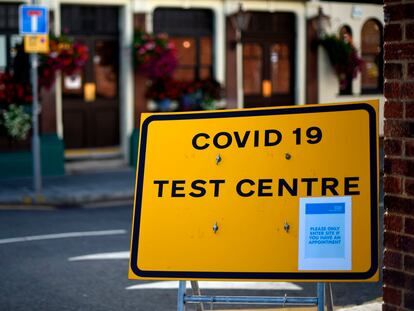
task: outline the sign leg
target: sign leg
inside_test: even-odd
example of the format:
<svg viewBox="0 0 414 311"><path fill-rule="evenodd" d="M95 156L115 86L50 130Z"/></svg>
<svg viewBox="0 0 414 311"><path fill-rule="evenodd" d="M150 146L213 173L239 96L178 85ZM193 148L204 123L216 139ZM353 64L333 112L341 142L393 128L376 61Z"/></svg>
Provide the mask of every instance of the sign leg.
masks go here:
<svg viewBox="0 0 414 311"><path fill-rule="evenodd" d="M200 287L199 289L198 281L191 281L191 285L192 289L194 295L196 295L200 296L201 294ZM199 311L204 311L204 308L203 303L201 303L197 305L196 310Z"/></svg>
<svg viewBox="0 0 414 311"><path fill-rule="evenodd" d="M326 286L326 299L327 311L334 311L333 293L332 290L332 283L327 283Z"/></svg>
<svg viewBox="0 0 414 311"><path fill-rule="evenodd" d="M318 282L317 284L317 288L318 306L317 311L324 311L325 301L325 283L321 282Z"/></svg>
<svg viewBox="0 0 414 311"><path fill-rule="evenodd" d="M178 295L177 302L177 311L185 311L184 296L185 296L186 288L186 281L179 281Z"/></svg>

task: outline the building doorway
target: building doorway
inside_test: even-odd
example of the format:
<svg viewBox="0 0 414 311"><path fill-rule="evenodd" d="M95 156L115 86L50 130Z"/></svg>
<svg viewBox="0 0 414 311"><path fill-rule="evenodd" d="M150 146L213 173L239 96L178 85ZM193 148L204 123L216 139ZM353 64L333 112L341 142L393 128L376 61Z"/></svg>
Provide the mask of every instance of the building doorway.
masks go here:
<svg viewBox="0 0 414 311"><path fill-rule="evenodd" d="M61 5L61 27L62 33L79 41L88 46L89 52L89 59L82 72L71 76L62 76L62 100L64 140L66 149L109 147L118 146L120 141L119 126L119 21L118 7L108 6Z"/></svg>
<svg viewBox="0 0 414 311"><path fill-rule="evenodd" d="M295 101L295 43L296 37L295 14L288 13L249 12L250 18L248 29L242 33L243 55L243 74L244 108L258 107L282 105L293 105Z"/></svg>

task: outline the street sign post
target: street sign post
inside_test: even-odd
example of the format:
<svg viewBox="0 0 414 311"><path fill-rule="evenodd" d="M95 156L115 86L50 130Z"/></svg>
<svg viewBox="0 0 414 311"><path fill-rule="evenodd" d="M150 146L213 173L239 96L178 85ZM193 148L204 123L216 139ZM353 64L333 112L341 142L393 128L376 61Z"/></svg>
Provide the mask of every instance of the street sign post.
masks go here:
<svg viewBox="0 0 414 311"><path fill-rule="evenodd" d="M36 193L40 192L42 188L41 171L40 146L38 117L40 112L40 108L38 100L38 57L37 52L44 52L46 47L48 50L48 42L45 42L45 38L40 37L39 41L33 38L25 38L25 49L30 48L30 44L34 39L33 49L30 51L31 55L31 71L32 93L33 100L32 105L32 146L33 168L33 187ZM46 7L34 5L21 5L19 8L19 26L20 34L27 36L47 35L49 27L48 20L48 10ZM34 4L34 0L32 0L32 4Z"/></svg>
<svg viewBox="0 0 414 311"><path fill-rule="evenodd" d="M231 280L263 280L374 281L378 279L378 101L367 101L359 103L302 106L275 108L142 115L137 174L129 276L133 279L170 279L187 280L208 279Z"/></svg>

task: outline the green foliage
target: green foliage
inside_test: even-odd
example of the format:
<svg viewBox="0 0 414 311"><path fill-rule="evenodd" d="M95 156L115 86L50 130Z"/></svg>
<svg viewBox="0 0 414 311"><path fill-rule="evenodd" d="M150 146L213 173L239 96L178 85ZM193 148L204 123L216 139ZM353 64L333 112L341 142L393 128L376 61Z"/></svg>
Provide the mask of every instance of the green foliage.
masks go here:
<svg viewBox="0 0 414 311"><path fill-rule="evenodd" d="M335 67L342 64L347 64L349 58L352 51L352 48L350 44L338 38L334 35L328 35L321 39L320 42L321 46L324 48L328 55L331 65Z"/></svg>
<svg viewBox="0 0 414 311"><path fill-rule="evenodd" d="M1 115L0 122L7 130L8 135L17 140L25 140L31 128L31 119L30 115L25 112L22 106L15 105L15 104L8 105L8 109L3 111Z"/></svg>
<svg viewBox="0 0 414 311"><path fill-rule="evenodd" d="M362 59L358 55L356 48L349 42L347 42L339 38L334 35L326 35L324 38L320 39L318 43L323 47L327 54L330 62L333 67L334 68L340 82L341 88L346 86L347 81L346 77L351 75L354 79L360 71L361 72L363 63Z"/></svg>

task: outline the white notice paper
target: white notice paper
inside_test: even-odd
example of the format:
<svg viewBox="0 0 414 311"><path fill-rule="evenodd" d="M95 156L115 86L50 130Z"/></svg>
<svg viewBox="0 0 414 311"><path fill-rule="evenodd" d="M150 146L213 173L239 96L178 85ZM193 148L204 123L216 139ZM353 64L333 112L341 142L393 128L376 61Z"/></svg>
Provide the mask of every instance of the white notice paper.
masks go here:
<svg viewBox="0 0 414 311"><path fill-rule="evenodd" d="M352 270L352 199L349 195L343 197L300 198L299 236L299 251L298 270Z"/></svg>
<svg viewBox="0 0 414 311"><path fill-rule="evenodd" d="M77 90L81 88L82 84L82 79L81 75L77 74L76 75L66 76L64 78L64 87L68 90Z"/></svg>

